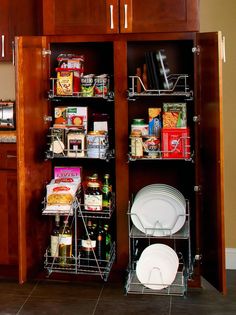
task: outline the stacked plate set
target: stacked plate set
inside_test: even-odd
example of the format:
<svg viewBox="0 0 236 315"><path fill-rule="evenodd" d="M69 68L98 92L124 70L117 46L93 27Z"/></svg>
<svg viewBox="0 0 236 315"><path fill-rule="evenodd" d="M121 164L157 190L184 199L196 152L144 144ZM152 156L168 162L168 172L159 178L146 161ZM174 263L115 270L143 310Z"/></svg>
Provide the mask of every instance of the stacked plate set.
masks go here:
<svg viewBox="0 0 236 315"><path fill-rule="evenodd" d="M136 195L130 211L131 219L135 227L144 234L151 237L170 236L181 230L185 223L186 219L186 200L180 191L173 187L165 184L152 184L142 188ZM175 251L169 246L162 244L152 244L144 249L136 265L136 274L139 281L145 286L151 289L160 290L165 288L172 284L175 279L179 265L179 260Z"/></svg>

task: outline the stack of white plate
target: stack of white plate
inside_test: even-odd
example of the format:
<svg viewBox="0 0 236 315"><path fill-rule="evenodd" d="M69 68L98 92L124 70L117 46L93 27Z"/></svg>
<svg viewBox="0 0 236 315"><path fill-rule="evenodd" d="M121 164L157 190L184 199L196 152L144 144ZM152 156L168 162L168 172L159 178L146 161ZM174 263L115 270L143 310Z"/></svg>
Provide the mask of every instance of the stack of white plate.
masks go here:
<svg viewBox="0 0 236 315"><path fill-rule="evenodd" d="M179 260L177 255L175 251L170 247L166 245L162 244L152 244L146 248L142 253L136 267L136 274L138 279L142 284L148 288L155 290L160 290L165 288L169 286L174 282L178 268L179 264Z"/></svg>
<svg viewBox="0 0 236 315"><path fill-rule="evenodd" d="M132 221L136 228L147 235L156 236L162 236L171 235L175 233L180 230L183 226L185 222L186 218L186 201L184 197L180 191L173 187L165 184L152 184L144 187L137 193L131 208L131 217Z"/></svg>

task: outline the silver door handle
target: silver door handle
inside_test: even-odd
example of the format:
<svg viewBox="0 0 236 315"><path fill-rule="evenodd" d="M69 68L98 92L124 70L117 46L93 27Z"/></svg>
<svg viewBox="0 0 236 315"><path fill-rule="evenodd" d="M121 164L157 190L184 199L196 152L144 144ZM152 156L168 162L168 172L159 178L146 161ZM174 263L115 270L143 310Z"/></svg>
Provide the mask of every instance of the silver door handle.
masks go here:
<svg viewBox="0 0 236 315"><path fill-rule="evenodd" d="M113 5L110 5L110 29L114 29L114 22L113 9Z"/></svg>
<svg viewBox="0 0 236 315"><path fill-rule="evenodd" d="M10 158L16 158L18 156L9 154L5 157Z"/></svg>
<svg viewBox="0 0 236 315"><path fill-rule="evenodd" d="M4 58L5 56L5 37L3 34L1 37L2 46L1 53L1 57Z"/></svg>
<svg viewBox="0 0 236 315"><path fill-rule="evenodd" d="M128 6L126 3L124 6L124 28L127 29L128 27L128 16L127 18L128 10Z"/></svg>

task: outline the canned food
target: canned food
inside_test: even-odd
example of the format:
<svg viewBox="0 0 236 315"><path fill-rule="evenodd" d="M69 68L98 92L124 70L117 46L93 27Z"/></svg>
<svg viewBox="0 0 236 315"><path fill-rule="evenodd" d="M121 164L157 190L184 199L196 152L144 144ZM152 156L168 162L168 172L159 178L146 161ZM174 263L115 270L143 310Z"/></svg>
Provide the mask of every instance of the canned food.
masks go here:
<svg viewBox="0 0 236 315"><path fill-rule="evenodd" d="M155 158L160 157L161 153L160 148L160 138L152 136L153 137L148 136L150 137L144 137L143 139L144 157L153 158Z"/></svg>
<svg viewBox="0 0 236 315"><path fill-rule="evenodd" d="M80 80L81 80L81 95L85 97L90 97L94 96L94 74L90 74L82 76Z"/></svg>
<svg viewBox="0 0 236 315"><path fill-rule="evenodd" d="M92 158L99 158L103 159L106 158L106 154L109 146L108 137L107 133L99 131L91 131L93 132L89 132L86 137L87 151L87 157Z"/></svg>
<svg viewBox="0 0 236 315"><path fill-rule="evenodd" d="M109 88L109 78L107 74L101 74L103 75L96 76L94 80L94 88L95 96L102 97L107 96Z"/></svg>

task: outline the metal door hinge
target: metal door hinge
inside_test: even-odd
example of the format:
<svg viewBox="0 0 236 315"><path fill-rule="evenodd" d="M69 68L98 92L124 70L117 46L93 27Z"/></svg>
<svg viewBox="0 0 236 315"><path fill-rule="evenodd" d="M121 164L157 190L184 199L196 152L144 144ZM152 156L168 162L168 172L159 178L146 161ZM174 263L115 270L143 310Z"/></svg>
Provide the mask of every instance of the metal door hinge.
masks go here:
<svg viewBox="0 0 236 315"><path fill-rule="evenodd" d="M194 188L194 192L200 192L202 190L202 186L200 185L195 185Z"/></svg>
<svg viewBox="0 0 236 315"><path fill-rule="evenodd" d="M202 254L196 254L195 257L195 261L199 261L202 260Z"/></svg>
<svg viewBox="0 0 236 315"><path fill-rule="evenodd" d="M42 53L43 57L46 57L47 55L51 55L51 50L46 50L48 49L43 48Z"/></svg>
<svg viewBox="0 0 236 315"><path fill-rule="evenodd" d="M44 121L45 123L50 122L52 122L53 118L52 120L52 116L49 116L45 115L44 117Z"/></svg>
<svg viewBox="0 0 236 315"><path fill-rule="evenodd" d="M201 117L200 119L200 115L197 115L193 116L193 122L198 123L200 123Z"/></svg>
<svg viewBox="0 0 236 315"><path fill-rule="evenodd" d="M192 52L197 54L198 56L200 53L200 46L196 45L198 46L192 48Z"/></svg>

